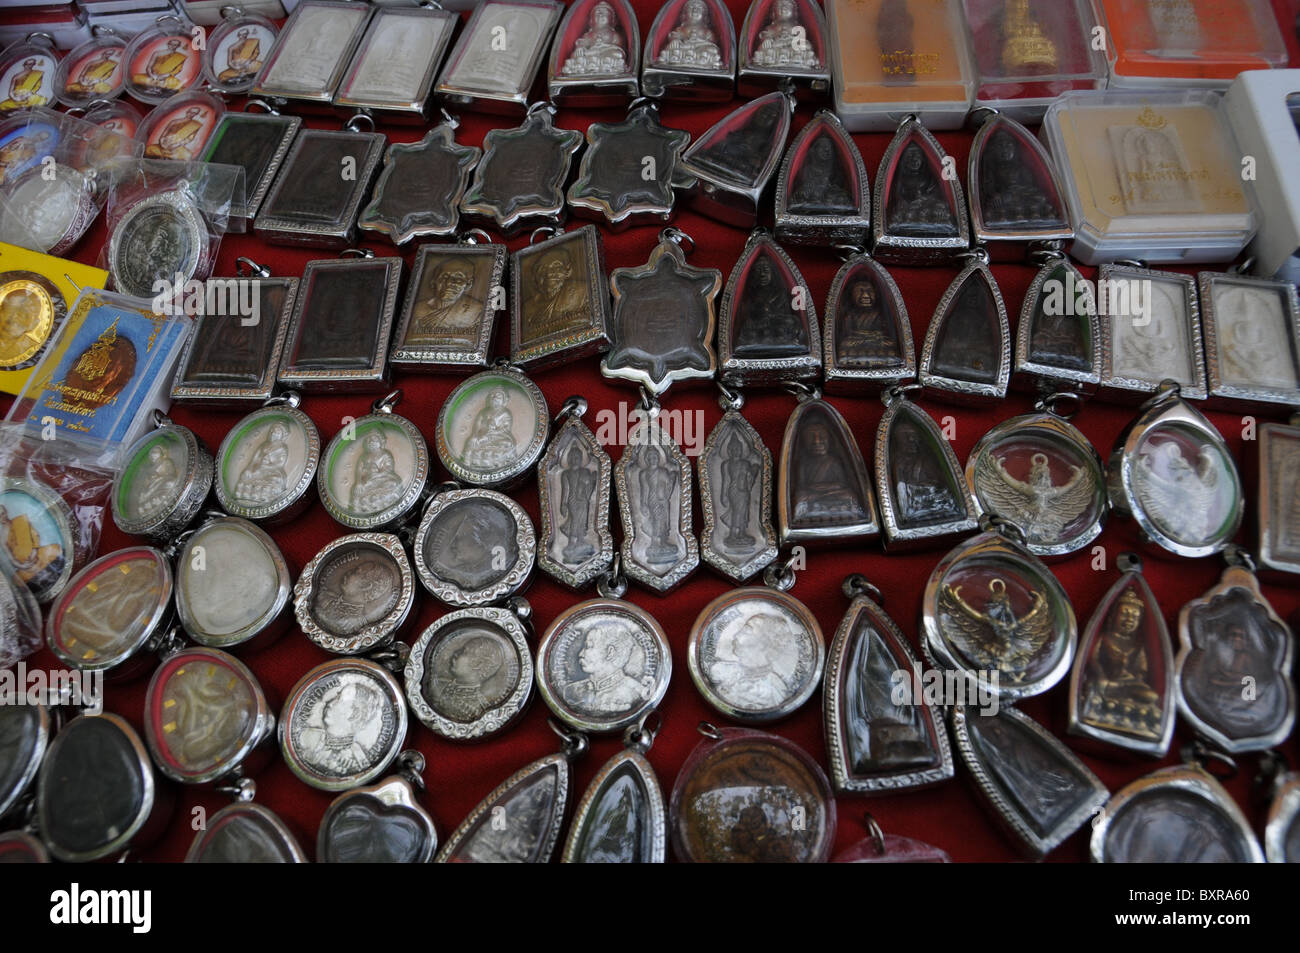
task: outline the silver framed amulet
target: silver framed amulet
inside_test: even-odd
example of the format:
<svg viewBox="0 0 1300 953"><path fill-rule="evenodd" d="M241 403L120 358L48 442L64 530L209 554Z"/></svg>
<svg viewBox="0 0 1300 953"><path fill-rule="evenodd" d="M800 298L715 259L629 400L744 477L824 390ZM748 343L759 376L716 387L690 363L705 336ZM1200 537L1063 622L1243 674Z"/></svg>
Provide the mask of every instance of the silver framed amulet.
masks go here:
<svg viewBox="0 0 1300 953"><path fill-rule="evenodd" d="M204 829L197 834L185 858L185 863L307 863L309 858L283 820L263 805L237 800L211 815Z"/></svg>
<svg viewBox="0 0 1300 953"><path fill-rule="evenodd" d="M1300 861L1300 774L1289 772L1276 779L1271 803L1266 824L1263 845L1268 863L1295 863Z"/></svg>
<svg viewBox="0 0 1300 953"><path fill-rule="evenodd" d="M1063 254L1050 254L1031 282L1023 303L1017 328L1012 382L1017 388L1034 389L1047 387L1087 394L1095 393L1100 382L1103 364L1102 329L1092 285Z"/></svg>
<svg viewBox="0 0 1300 953"><path fill-rule="evenodd" d="M643 417L628 437L628 443L615 467L615 485L623 531L620 553L624 571L629 578L662 595L684 581L699 565L699 547L693 528L691 466L689 460L656 418Z"/></svg>
<svg viewBox="0 0 1300 953"><path fill-rule="evenodd" d="M475 742L490 738L514 724L527 708L533 689L533 660L528 641L529 632L518 614L510 608L471 607L448 613L422 632L413 644L404 671L407 699L412 713L435 734L452 741Z"/></svg>
<svg viewBox="0 0 1300 953"><path fill-rule="evenodd" d="M1006 115L998 114L990 117L982 124L972 144L968 159L967 184L970 216L975 243L999 243L1064 242L1074 238L1074 230L1068 217L1057 170L1046 148L1023 125Z"/></svg>
<svg viewBox="0 0 1300 953"><path fill-rule="evenodd" d="M174 283L179 275L185 282L200 277L210 268L208 225L196 203L180 188L148 196L132 205L117 222L109 242L107 262L114 289L125 295L148 299L156 297L155 284L159 279Z"/></svg>
<svg viewBox="0 0 1300 953"><path fill-rule="evenodd" d="M813 0L755 0L749 4L737 42L738 65L737 82L740 95L755 95L790 83L802 98L824 99L830 94L831 86L826 23L820 6Z"/></svg>
<svg viewBox="0 0 1300 953"><path fill-rule="evenodd" d="M632 727L625 734L625 748L601 767L577 805L561 858L562 863L664 863L666 859L667 835L667 813L665 800L653 767L644 755L654 737L652 733Z"/></svg>
<svg viewBox="0 0 1300 953"><path fill-rule="evenodd" d="M916 376L916 359L907 309L901 293L889 272L863 251L849 256L834 278L823 315L823 371L827 392L862 390L872 392L900 384Z"/></svg>
<svg viewBox="0 0 1300 953"><path fill-rule="evenodd" d="M511 255L511 286L512 296L510 348L511 364L520 368L538 369L572 361L608 349L609 297L604 265L603 246L598 229L590 224L567 234L562 232L538 244L523 247Z"/></svg>
<svg viewBox="0 0 1300 953"><path fill-rule="evenodd" d="M486 0L474 8L439 76L436 92L445 103L479 111L517 116L524 113L529 92L550 47L551 39L564 6L552 0Z"/></svg>
<svg viewBox="0 0 1300 953"><path fill-rule="evenodd" d="M125 462L114 483L111 496L114 523L125 533L144 537L157 542L168 542L189 524L198 513L207 497L213 481L213 458L191 430L168 420L159 413L156 417L157 428L141 437L127 450Z"/></svg>
<svg viewBox="0 0 1300 953"><path fill-rule="evenodd" d="M480 148L458 145L455 141L456 122L443 122L415 143L396 143L389 145L371 200L358 217L357 226L363 231L381 233L400 246L415 238L445 238L455 234L459 224L460 206L472 170L482 155Z"/></svg>
<svg viewBox="0 0 1300 953"><path fill-rule="evenodd" d="M1101 396L1129 403L1135 394L1156 394L1167 379L1177 382L1185 400L1204 400L1209 390L1202 355L1202 330L1196 279L1191 275L1107 263L1099 268L1097 304L1102 320L1102 351Z"/></svg>
<svg viewBox="0 0 1300 953"><path fill-rule="evenodd" d="M370 18L371 11L350 3L325 0L306 0L294 9L256 77L249 95L300 105L327 106L331 101L342 76Z"/></svg>
<svg viewBox="0 0 1300 953"><path fill-rule="evenodd" d="M316 857L318 863L426 863L432 860L438 845L437 831L432 818L419 802L418 797L425 787L415 767L423 768L425 758L416 752L406 752L400 759L406 763L398 773L380 782L342 793L330 805L322 818L317 839Z"/></svg>
<svg viewBox="0 0 1300 953"><path fill-rule="evenodd" d="M1197 277L1210 406L1227 409L1300 405L1300 304L1294 284L1228 273L1200 272Z"/></svg>
<svg viewBox="0 0 1300 953"><path fill-rule="evenodd" d="M984 403L1006 397L1011 371L1011 338L1005 304L985 255L975 255L945 292L934 312L922 349L918 380L931 396L960 403Z"/></svg>
<svg viewBox="0 0 1300 953"><path fill-rule="evenodd" d="M640 32L636 15L629 0L580 0L568 8L553 40L548 70L548 91L552 102L584 108L618 105L636 97L640 90L639 81L641 50Z"/></svg>
<svg viewBox="0 0 1300 953"><path fill-rule="evenodd" d="M726 102L733 97L736 66L736 39L734 23L728 8L721 0L667 0L656 15L646 39L642 60L641 87L645 96L703 102Z"/></svg>
<svg viewBox="0 0 1300 953"><path fill-rule="evenodd" d="M375 403L371 413L345 426L326 446L317 475L318 492L323 506L335 521L353 530L378 530L399 524L420 504L430 477L430 460L424 437L412 421L392 412L401 397L398 391Z"/></svg>
<svg viewBox="0 0 1300 953"><path fill-rule="evenodd" d="M542 455L549 435L550 421L546 400L537 385L522 373L507 366L500 366L475 375L457 386L443 404L439 412L436 430L436 447L439 459L455 480L473 486L503 490L521 482L530 472Z"/></svg>
<svg viewBox="0 0 1300 953"><path fill-rule="evenodd" d="M41 482L13 477L0 476L0 504L11 527L15 521L23 519L31 526L30 550L17 535L3 541L4 556L13 566L12 578L23 583L40 604L48 603L64 591L84 557L80 526L69 504L57 490Z"/></svg>
<svg viewBox="0 0 1300 953"><path fill-rule="evenodd" d="M778 240L798 245L838 245L865 246L870 236L870 188L866 166L853 139L833 112L822 109L797 135L786 152L776 181L775 202L775 232ZM794 0L776 0L788 4Z"/></svg>
<svg viewBox="0 0 1300 953"><path fill-rule="evenodd" d="M909 116L901 124L883 156L876 175L872 212L873 254L883 262L891 264L926 264L948 261L970 246L970 233L963 189L957 174L944 174L952 161L933 136L915 116Z"/></svg>
<svg viewBox="0 0 1300 953"><path fill-rule="evenodd" d="M1278 573L1300 573L1300 415L1295 415L1288 424L1264 423L1258 429L1258 480L1256 497L1257 525L1257 543L1256 556L1261 572Z"/></svg>
<svg viewBox="0 0 1300 953"><path fill-rule="evenodd" d="M390 644L407 620L415 601L415 578L400 539L394 535L382 533L355 533L331 541L306 564L294 588L294 611L299 626L311 641L327 651L342 655L358 655Z"/></svg>
<svg viewBox="0 0 1300 953"><path fill-rule="evenodd" d="M424 587L439 600L454 607L485 605L503 601L523 589L529 581L535 561L536 543L532 522L520 506L502 493L483 489L449 490L432 497L423 515L412 546L416 573Z"/></svg>
<svg viewBox="0 0 1300 953"><path fill-rule="evenodd" d="M538 566L550 576L570 588L581 589L609 571L614 558L614 542L610 527L610 508L613 466L610 457L581 418L586 403L580 399L580 404L566 404L563 421L538 465L537 475L541 529L537 553Z"/></svg>
<svg viewBox="0 0 1300 953"><path fill-rule="evenodd" d="M548 626L537 651L536 676L539 694L555 715L573 727L588 732L611 733L638 723L661 702L670 682L672 667L671 652L662 626L647 612L623 600L602 598L585 601L564 611Z"/></svg>
<svg viewBox="0 0 1300 953"><path fill-rule="evenodd" d="M504 245L496 243L473 243L468 241L455 245L421 244L417 250L400 320L394 335L389 361L392 366L411 373L427 373L481 369L487 366L498 307L505 305L505 274L508 252Z"/></svg>
<svg viewBox="0 0 1300 953"><path fill-rule="evenodd" d="M45 704L0 705L0 818L4 818L25 803L25 796L32 790L44 756L53 734L54 724L49 709Z"/></svg>
<svg viewBox="0 0 1300 953"><path fill-rule="evenodd" d="M739 583L749 579L772 563L778 554L776 533L772 522L773 470L772 456L758 433L739 411L741 400L737 394L731 399L723 398L724 415L707 439L697 464L703 524L700 540L701 558L711 567Z"/></svg>
<svg viewBox="0 0 1300 953"><path fill-rule="evenodd" d="M784 592L766 587L738 588L717 598L703 609L692 626L687 654L688 668L696 688L709 704L728 717L742 722L763 723L786 717L806 703L821 683L825 659L825 640L814 616L803 603Z"/></svg>
<svg viewBox="0 0 1300 953"><path fill-rule="evenodd" d="M315 478L320 456L320 440L318 430L310 417L298 408L299 399L296 393L290 392L282 397L269 399L267 404L240 420L223 439L216 457L214 472L214 491L222 509L234 516L271 525L291 519L306 507Z"/></svg>

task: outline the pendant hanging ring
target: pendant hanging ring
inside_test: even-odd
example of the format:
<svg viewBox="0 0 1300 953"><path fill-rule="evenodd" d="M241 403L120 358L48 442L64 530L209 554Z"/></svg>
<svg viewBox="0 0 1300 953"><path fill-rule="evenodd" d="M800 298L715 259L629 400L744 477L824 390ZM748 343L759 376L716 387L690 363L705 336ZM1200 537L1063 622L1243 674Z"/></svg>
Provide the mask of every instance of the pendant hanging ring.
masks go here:
<svg viewBox="0 0 1300 953"><path fill-rule="evenodd" d="M884 856L886 852L885 845L884 834L878 823L869 812L864 815L864 823L868 831L877 854L877 856Z"/></svg>
<svg viewBox="0 0 1300 953"><path fill-rule="evenodd" d="M854 599L860 596L868 596L878 603L883 603L883 597L879 589L862 574L855 573L846 577L842 584L841 589L846 598Z"/></svg>

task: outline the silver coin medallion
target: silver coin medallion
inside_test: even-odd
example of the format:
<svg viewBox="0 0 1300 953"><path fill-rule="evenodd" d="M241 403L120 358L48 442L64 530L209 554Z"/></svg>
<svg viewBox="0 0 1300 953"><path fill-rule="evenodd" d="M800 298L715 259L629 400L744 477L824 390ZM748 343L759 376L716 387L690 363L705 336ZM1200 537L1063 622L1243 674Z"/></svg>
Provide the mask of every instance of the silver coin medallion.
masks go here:
<svg viewBox="0 0 1300 953"><path fill-rule="evenodd" d="M778 554L776 534L772 521L773 458L760 436L739 411L740 401L737 394L734 400L723 398L725 413L706 441L697 463L703 525L700 540L701 557L709 565L738 583L746 581L771 564Z"/></svg>
<svg viewBox="0 0 1300 953"><path fill-rule="evenodd" d="M208 269L209 241L208 226L196 204L180 190L171 190L150 196L132 205L118 221L110 238L107 262L114 288L121 293L138 298L151 299L156 295L155 284L161 278L173 283L179 275L184 281L197 278Z"/></svg>
<svg viewBox="0 0 1300 953"><path fill-rule="evenodd" d="M693 530L691 466L689 460L656 418L646 416L632 429L623 453L615 467L615 485L623 531L623 538L620 551L624 571L629 578L658 593L665 593L685 580L699 564L699 546Z"/></svg>
<svg viewBox="0 0 1300 953"><path fill-rule="evenodd" d="M169 542L194 519L204 504L213 482L213 458L192 431L157 414L157 428L141 437L127 450L124 464L115 481L111 494L113 519L119 530L130 535L139 535L160 543Z"/></svg>
<svg viewBox="0 0 1300 953"><path fill-rule="evenodd" d="M585 601L567 609L550 624L538 648L536 667L537 688L549 708L564 722L585 732L613 733L636 723L661 702L671 680L672 656L664 631L650 613L622 600L601 598Z"/></svg>
<svg viewBox="0 0 1300 953"><path fill-rule="evenodd" d="M707 702L729 718L748 723L770 722L788 716L808 701L821 684L825 659L825 641L816 619L803 603L782 591L763 587L735 589L713 600L700 613L691 629L687 658L692 681Z"/></svg>
<svg viewBox="0 0 1300 953"><path fill-rule="evenodd" d="M291 771L304 783L325 791L344 791L370 782L382 775L397 756L406 735L408 719L402 688L397 679L379 664L363 659L336 659L311 669L292 689L284 706L278 726L281 751Z"/></svg>
<svg viewBox="0 0 1300 953"><path fill-rule="evenodd" d="M566 404L565 418L538 465L538 487L541 528L537 553L538 566L547 574L572 589L581 589L609 570L614 557L614 544L610 524L610 505L613 467L609 456L589 428L583 423L577 405L570 412Z"/></svg>
<svg viewBox="0 0 1300 953"><path fill-rule="evenodd" d="M223 440L216 457L214 481L215 494L222 508L231 515L270 524L289 520L307 504L318 466L320 451L319 433L311 418L298 409L297 394L272 400L266 406L249 414L234 426Z"/></svg>
<svg viewBox="0 0 1300 953"><path fill-rule="evenodd" d="M452 741L475 742L496 735L517 721L531 700L533 681L533 659L528 643L528 631L515 612L505 608L473 607L448 613L423 632L413 644L405 668L406 695L412 713L435 734Z"/></svg>
<svg viewBox="0 0 1300 953"><path fill-rule="evenodd" d="M432 498L422 517L413 544L415 570L424 587L439 600L454 607L485 605L503 601L527 586L535 560L536 544L532 522L520 506L504 494L481 489L443 491Z"/></svg>
<svg viewBox="0 0 1300 953"><path fill-rule="evenodd" d="M6 190L0 208L0 240L57 257L69 252L98 216L99 207L96 203L93 181L77 169L58 163L50 167L43 163L18 177Z"/></svg>
<svg viewBox="0 0 1300 953"><path fill-rule="evenodd" d="M417 507L423 496L430 474L429 454L423 435L411 421L392 412L400 396L399 391L374 404L372 413L351 423L332 438L323 455L317 477L318 492L323 506L336 521L352 530L378 530L399 523Z"/></svg>
<svg viewBox="0 0 1300 953"><path fill-rule="evenodd" d="M394 535L379 533L356 533L332 541L306 564L294 588L294 609L299 626L313 643L337 655L358 655L390 644L409 617L415 598L415 578L400 540Z"/></svg>
<svg viewBox="0 0 1300 953"><path fill-rule="evenodd" d="M549 433L549 413L544 396L535 383L521 373L508 367L497 367L473 376L456 387L439 410L436 433L436 447L439 458L453 478L465 484L496 489L507 488L523 480L541 458Z"/></svg>

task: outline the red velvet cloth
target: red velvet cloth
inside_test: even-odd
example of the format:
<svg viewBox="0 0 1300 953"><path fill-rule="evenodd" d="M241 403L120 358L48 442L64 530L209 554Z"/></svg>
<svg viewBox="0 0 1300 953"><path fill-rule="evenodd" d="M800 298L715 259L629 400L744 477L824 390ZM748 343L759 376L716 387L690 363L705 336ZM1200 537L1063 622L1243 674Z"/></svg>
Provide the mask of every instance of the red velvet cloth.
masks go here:
<svg viewBox="0 0 1300 953"><path fill-rule="evenodd" d="M886 833L915 837L941 847L957 861L1007 861L1020 857L1013 842L1002 835L960 763L955 778L933 789L878 798L838 798L837 853L867 836L861 817L870 810ZM558 742L545 723L550 712L536 696L523 720L485 744L457 745L435 736L412 717L407 742L427 758L425 803L445 839L482 798L516 769L557 749ZM632 585L627 597L659 619L673 648L673 679L661 708L663 728L649 756L668 798L680 767L700 739L699 722L729 723L697 694L688 674L685 647L696 616L709 601L732 588L731 582L701 566L679 590L662 597ZM839 586L848 573L863 572L884 594L884 606L916 646L921 592L942 551L886 556L877 545L810 549L808 563L792 592L815 613L829 645L847 605ZM1116 577L1115 556L1136 544L1134 523L1114 517L1098 541L1106 549L1106 570L1095 570L1087 551L1052 566L1073 602L1080 630ZM277 755L257 776L257 800L284 817L312 853L318 822L333 796L298 782ZM601 409L633 409L637 391L601 378L595 358L534 375L554 413L572 393L588 399L590 426ZM1146 574L1173 632L1180 607L1215 583L1223 566L1219 559L1190 560L1146 554ZM303 673L331 657L293 628L279 642L257 653L242 655L277 707ZM991 408L969 409L920 400L935 418L954 418L953 448L963 464L976 441L995 424L1032 409L1029 396L1014 394ZM689 263L731 272L748 234L685 210L674 223L697 241ZM934 308L958 269L890 267L905 297L918 352ZM168 832L154 847L133 853L138 860L181 860L195 833L195 807L215 812L227 799L211 790L182 789ZM266 245L250 235L227 235L222 243L215 275L233 275L236 257L248 255L280 275L300 275L306 262L331 253ZM405 394L398 411L412 419L432 442L438 408L462 377L397 374L394 382ZM304 516L271 532L295 571L343 530L316 504ZM782 392L750 390L743 410L776 458L794 399ZM1176 758L1179 746L1192 736L1180 721L1170 755L1158 763L1135 756L1082 756L1111 791ZM1090 403L1074 421L1104 457L1137 408ZM794 741L825 766L820 692L801 711L769 728ZM660 229L646 226L615 233L603 228L607 269L644 263ZM308 396L303 405L327 440L340 429L342 417L367 413L372 396ZM526 594L533 608L538 639L558 613L592 593L574 594L538 572ZM174 407L171 415L214 450L243 412ZM840 258L828 250L790 248L821 312ZM1246 479L1249 512L1255 512L1255 446L1243 438L1242 415L1212 413ZM883 405L874 397L831 397L869 456ZM663 397L664 408L703 411L704 438L721 416L713 388L675 386ZM720 106L665 105L662 122L700 135L740 102ZM1065 739L1068 681L1021 707ZM141 728L147 677L107 687L107 706ZM1230 790L1260 833L1268 805L1251 792L1255 756L1245 756ZM1035 269L1027 265L994 266L1013 325ZM621 743L617 737L596 737L575 770L575 799ZM447 610L422 591L403 639L410 643ZM457 141L478 146L489 129L514 123L463 111ZM1300 592L1293 581L1265 585L1264 592L1284 618L1300 609ZM618 120L623 112L562 109L556 125L585 131L591 122ZM885 133L855 136L872 178L891 137ZM972 136L968 131L938 133L938 139L963 171ZM1087 859L1087 825L1050 857L1058 862ZM101 222L76 249L75 257L92 263L106 237ZM511 494L538 521L537 483L532 480ZM100 554L135 543L106 520ZM656 0L633 0L644 36L658 7ZM381 127L395 141L415 141L425 127ZM1292 14L1283 20L1292 62L1297 62ZM494 355L509 348L505 319L499 322ZM741 0L728 0L738 31L747 5ZM337 118L311 116L308 126L337 129ZM380 255L394 254L392 245L373 239L363 243ZM801 104L792 137L814 112ZM1293 763L1300 760L1294 737L1283 747ZM27 664L55 665L45 650ZM528 242L525 235L507 242L512 251ZM1253 542L1248 524L1240 539ZM1276 0L1282 16L1290 4ZM702 513L695 503L697 534Z"/></svg>

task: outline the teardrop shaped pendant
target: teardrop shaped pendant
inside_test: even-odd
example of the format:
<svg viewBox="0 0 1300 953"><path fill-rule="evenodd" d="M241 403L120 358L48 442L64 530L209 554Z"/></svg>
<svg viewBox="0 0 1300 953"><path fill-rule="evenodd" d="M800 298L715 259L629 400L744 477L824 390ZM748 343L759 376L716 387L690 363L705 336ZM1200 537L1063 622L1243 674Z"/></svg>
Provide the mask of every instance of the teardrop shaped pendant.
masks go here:
<svg viewBox="0 0 1300 953"><path fill-rule="evenodd" d="M1025 535L1027 548L1040 558L1059 558L1086 548L1100 534L1110 509L1102 460L1086 437L1070 423L1063 408L1068 400L1079 401L1076 395L1056 394L1037 403L1034 413L1017 417L997 425L977 442L966 465L966 479L980 512L992 513L1016 525Z"/></svg>
<svg viewBox="0 0 1300 953"><path fill-rule="evenodd" d="M955 743L987 806L996 813L1004 828L1031 857L1043 858L1091 818L1106 801L1110 792L1085 764L1045 728L1013 707L1003 707L997 714L983 715L959 705L952 714Z"/></svg>
<svg viewBox="0 0 1300 953"><path fill-rule="evenodd" d="M610 530L610 503L613 467L609 456L582 419L587 407L585 399L577 397L568 399L559 414L563 421L538 465L538 486L541 529L537 557L538 566L554 579L573 589L583 588L608 571L614 558L613 536Z"/></svg>
<svg viewBox="0 0 1300 953"><path fill-rule="evenodd" d="M1023 303L1016 335L1013 386L1031 390L1047 388L1090 394L1096 391L1100 382L1102 363L1101 331L1093 286L1066 257L1058 252L1049 254L1045 263L1031 282Z"/></svg>
<svg viewBox="0 0 1300 953"><path fill-rule="evenodd" d="M921 667L905 636L879 605L880 592L860 575L844 580L844 593L852 600L828 652L823 700L824 731L834 790L842 794L884 794L936 784L954 776L953 762L943 718L925 701L924 692L913 690L921 685ZM896 689L900 684L910 688L900 702Z"/></svg>
<svg viewBox="0 0 1300 953"><path fill-rule="evenodd" d="M830 246L841 244L864 246L870 235L870 189L867 171L860 151L836 115L830 110L820 110L797 135L782 161L775 192L775 232L778 240L794 244Z"/></svg>
<svg viewBox="0 0 1300 953"><path fill-rule="evenodd" d="M666 859L667 813L664 796L653 768L645 756L654 740L655 732L646 728L643 724L632 726L625 734L625 748L602 766L577 805L561 858L562 863L664 863Z"/></svg>
<svg viewBox="0 0 1300 953"><path fill-rule="evenodd" d="M1200 597L1187 603L1179 613L1179 649L1176 665L1176 696L1180 715L1205 738L1228 753L1265 750L1281 743L1290 735L1296 721L1296 691L1291 675L1295 651L1295 636L1261 592L1250 558L1235 546L1224 555L1228 564L1218 583Z"/></svg>
<svg viewBox="0 0 1300 953"><path fill-rule="evenodd" d="M1069 733L1155 757L1164 757L1172 739L1175 719L1173 651L1161 607L1142 575L1140 559L1126 552L1116 560L1121 574L1095 609L1081 639L1070 682Z"/></svg>
<svg viewBox="0 0 1300 953"><path fill-rule="evenodd" d="M1163 381L1157 394L1141 406L1141 413L1118 438L1108 464L1108 484L1112 508L1138 522L1142 539L1177 555L1192 558L1211 555L1224 549L1239 529L1244 507L1242 488L1237 468L1221 435L1207 419L1180 397L1180 385L1171 380Z"/></svg>
<svg viewBox="0 0 1300 953"><path fill-rule="evenodd" d="M646 412L629 435L627 445L615 468L615 484L623 530L621 556L623 569L629 578L661 594L677 586L691 574L699 563L699 546L693 530L691 465L688 459L656 417Z"/></svg>
<svg viewBox="0 0 1300 953"><path fill-rule="evenodd" d="M809 290L795 263L764 228L752 232L729 278L722 300L718 331L718 352L723 380L736 385L771 384L818 377L821 370L821 341L815 306Z"/></svg>
<svg viewBox="0 0 1300 953"><path fill-rule="evenodd" d="M885 549L889 551L938 546L974 531L978 525L978 510L954 453L933 418L905 395L917 386L892 388L883 395L886 410L877 429L874 471L883 527Z"/></svg>
<svg viewBox="0 0 1300 953"><path fill-rule="evenodd" d="M1075 236L1067 215L1055 165L1046 150L1025 126L1005 115L997 114L985 121L974 138L969 156L967 178L970 214L976 243L1021 243L1071 240Z"/></svg>
<svg viewBox="0 0 1300 953"><path fill-rule="evenodd" d="M844 540L873 541L880 533L874 497L860 450L844 418L814 390L803 394L786 424L781 453L777 492L780 545L815 541Z"/></svg>
<svg viewBox="0 0 1300 953"><path fill-rule="evenodd" d="M489 794L464 820L437 854L436 863L548 863L558 843L568 802L571 784L571 762L587 750L587 738L580 733L567 733L551 722L552 729L562 738L563 750L535 761L514 773Z"/></svg>
<svg viewBox="0 0 1300 953"><path fill-rule="evenodd" d="M916 374L916 361L908 313L902 296L892 276L865 251L857 251L848 258L833 280L824 315L823 340L823 367L827 390L832 392L862 390L869 393L910 380Z"/></svg>
<svg viewBox="0 0 1300 953"><path fill-rule="evenodd" d="M952 160L929 131L912 115L900 124L878 167L871 219L875 256L882 261L893 264L930 264L948 261L970 246L970 237L964 193Z"/></svg>
<svg viewBox="0 0 1300 953"><path fill-rule="evenodd" d="M1090 857L1096 863L1264 863L1264 857L1247 818L1219 782L1197 763L1165 767L1133 782L1116 792L1106 803L1091 833Z"/></svg>
<svg viewBox="0 0 1300 953"><path fill-rule="evenodd" d="M923 346L918 380L931 396L961 403L982 403L1005 398L1010 376L1011 352L1009 323L1003 298L988 264L987 254L979 250L945 292L934 313Z"/></svg>
<svg viewBox="0 0 1300 953"><path fill-rule="evenodd" d="M776 535L772 522L773 463L771 454L758 433L740 412L744 400L738 394L725 390L720 400L725 412L707 439L697 462L703 525L700 541L701 557L708 565L737 582L744 582L771 564L778 554Z"/></svg>
<svg viewBox="0 0 1300 953"><path fill-rule="evenodd" d="M1067 594L1052 572L1024 546L1023 536L1011 524L988 516L981 518L982 533L956 547L939 562L927 582L922 601L923 652L935 668L961 673L1007 703L1047 691L1067 674L1075 652L1077 633L1075 616Z"/></svg>

